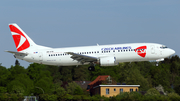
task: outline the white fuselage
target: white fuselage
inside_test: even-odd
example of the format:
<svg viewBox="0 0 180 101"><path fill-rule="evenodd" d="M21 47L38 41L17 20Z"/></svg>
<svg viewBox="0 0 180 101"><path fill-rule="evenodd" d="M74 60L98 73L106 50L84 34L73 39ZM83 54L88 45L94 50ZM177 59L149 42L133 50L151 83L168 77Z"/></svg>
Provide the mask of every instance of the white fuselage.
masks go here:
<svg viewBox="0 0 180 101"><path fill-rule="evenodd" d="M28 55L24 56L20 55L15 55L16 58L24 60L30 62L40 63L50 65L68 66L73 65L82 65L82 63L78 61L71 58L72 55L71 55L66 52L71 52L82 55L86 56L95 57L99 60L101 60L101 58L110 57L114 57L115 61L115 64L117 64L121 62L126 62L141 61L145 61L163 59L175 53L175 51L169 48L165 47L162 46L164 45L152 43L132 43L130 44L120 44L106 45L88 46L80 47L60 48L54 48L40 49L28 51ZM89 62L85 62L85 64L87 63Z"/></svg>

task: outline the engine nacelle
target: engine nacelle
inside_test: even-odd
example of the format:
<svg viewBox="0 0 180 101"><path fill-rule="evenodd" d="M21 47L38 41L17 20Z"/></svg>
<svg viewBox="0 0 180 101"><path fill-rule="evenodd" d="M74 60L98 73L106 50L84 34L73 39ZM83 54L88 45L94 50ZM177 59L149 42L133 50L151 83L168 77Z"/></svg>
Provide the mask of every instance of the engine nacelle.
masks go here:
<svg viewBox="0 0 180 101"><path fill-rule="evenodd" d="M115 66L116 64L115 65L116 59L115 57L103 57L101 58L100 59L100 65L103 66Z"/></svg>

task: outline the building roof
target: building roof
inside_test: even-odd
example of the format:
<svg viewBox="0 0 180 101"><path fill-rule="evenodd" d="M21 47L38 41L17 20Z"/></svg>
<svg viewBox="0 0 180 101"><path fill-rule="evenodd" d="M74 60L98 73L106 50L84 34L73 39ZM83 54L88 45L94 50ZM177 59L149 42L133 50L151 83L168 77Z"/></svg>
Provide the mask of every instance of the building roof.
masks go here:
<svg viewBox="0 0 180 101"><path fill-rule="evenodd" d="M95 79L95 80L88 84L89 85L93 85L98 82L100 82L106 80L107 77L111 75L101 75L99 76Z"/></svg>
<svg viewBox="0 0 180 101"><path fill-rule="evenodd" d="M140 87L140 85L98 85L101 87Z"/></svg>
<svg viewBox="0 0 180 101"><path fill-rule="evenodd" d="M76 83L82 88L85 89L87 89L88 84L92 82L90 81L73 81Z"/></svg>
<svg viewBox="0 0 180 101"><path fill-rule="evenodd" d="M93 87L93 89L99 87L140 87L140 85L100 85Z"/></svg>

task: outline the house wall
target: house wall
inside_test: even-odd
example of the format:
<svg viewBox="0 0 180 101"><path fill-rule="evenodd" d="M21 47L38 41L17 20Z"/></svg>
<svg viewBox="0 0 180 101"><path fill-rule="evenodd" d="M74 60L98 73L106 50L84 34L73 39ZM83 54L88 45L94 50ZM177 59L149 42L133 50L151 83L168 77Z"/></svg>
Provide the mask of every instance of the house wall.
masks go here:
<svg viewBox="0 0 180 101"><path fill-rule="evenodd" d="M103 96L108 97L115 96L120 93L120 89L123 89L123 92L130 92L130 89L133 89L133 91L136 91L136 88L138 92L138 87L99 87L95 89L101 88L100 89L100 95ZM109 94L106 94L106 89L109 89ZM113 90L116 89L116 91Z"/></svg>

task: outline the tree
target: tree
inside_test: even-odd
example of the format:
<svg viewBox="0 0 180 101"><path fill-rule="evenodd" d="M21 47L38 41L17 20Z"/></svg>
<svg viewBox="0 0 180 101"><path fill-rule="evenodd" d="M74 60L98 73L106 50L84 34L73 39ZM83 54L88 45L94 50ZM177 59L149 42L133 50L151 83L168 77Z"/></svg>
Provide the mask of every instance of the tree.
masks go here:
<svg viewBox="0 0 180 101"><path fill-rule="evenodd" d="M79 86L77 86L74 91L74 95L82 95L83 93L83 91L81 87Z"/></svg>
<svg viewBox="0 0 180 101"><path fill-rule="evenodd" d="M6 87L9 81L8 78L11 74L8 70L9 69L5 69L7 68L0 65L0 86L2 86Z"/></svg>
<svg viewBox="0 0 180 101"><path fill-rule="evenodd" d="M27 73L30 78L31 79L35 82L37 82L40 78L40 74L41 76L41 77L46 76L50 77L50 71L47 75L43 75L45 70L46 71L48 70L45 69L45 65L34 63L32 65L31 63L29 67L28 65L27 71L29 71Z"/></svg>
<svg viewBox="0 0 180 101"><path fill-rule="evenodd" d="M7 93L7 88L5 87L0 86L0 93Z"/></svg>
<svg viewBox="0 0 180 101"><path fill-rule="evenodd" d="M18 80L14 80L10 82L7 86L8 92L11 93L15 94L24 95L25 90L25 86L19 81Z"/></svg>
<svg viewBox="0 0 180 101"><path fill-rule="evenodd" d="M163 86L165 91L171 91L170 86L170 72L169 67L170 69L169 65L162 64L158 66L159 67L153 66L151 67L149 75L151 75L152 80L152 84L154 88L155 87L159 85L160 84Z"/></svg>
<svg viewBox="0 0 180 101"><path fill-rule="evenodd" d="M34 93L38 95L41 94L43 94L43 92L48 94L52 93L52 89L51 91L53 85L52 84L53 82L51 78L47 77L44 77L40 79L35 83L35 87L34 90L35 88ZM42 89L38 89L37 87L41 88ZM43 90L43 91L42 92L42 90Z"/></svg>
<svg viewBox="0 0 180 101"><path fill-rule="evenodd" d="M83 81L88 80L89 74L89 73L88 69L84 66L80 66L76 67L73 67L72 72L73 70L73 80L76 81Z"/></svg>
<svg viewBox="0 0 180 101"><path fill-rule="evenodd" d="M26 76L27 72L26 69L24 67L17 65L15 66L11 66L11 68L7 69L10 71L11 75L8 76L9 81L10 80L14 80L17 76L18 78L19 74L25 74Z"/></svg>
<svg viewBox="0 0 180 101"><path fill-rule="evenodd" d="M20 65L19 61L16 59L15 63L15 67L17 65Z"/></svg>
<svg viewBox="0 0 180 101"><path fill-rule="evenodd" d="M48 66L50 65L46 66L47 70L50 72L52 77L53 77L53 81L54 83L59 80L62 80L63 76L62 74L61 76L60 69L58 66Z"/></svg>
<svg viewBox="0 0 180 101"><path fill-rule="evenodd" d="M126 83L130 85L140 85L140 89L141 91L145 91L149 89L149 84L146 78L145 78L141 75L139 70L135 67L131 68L130 69L128 75L129 75L126 79Z"/></svg>
<svg viewBox="0 0 180 101"><path fill-rule="evenodd" d="M33 88L34 87L33 82L27 75L23 74L19 74L19 75L15 77L15 79L10 82L7 87L8 88L8 92L15 93L23 95L29 95L33 92L31 92Z"/></svg>
<svg viewBox="0 0 180 101"><path fill-rule="evenodd" d="M83 90L82 89L79 85L74 82L68 83L68 86L66 88L67 92L72 95L78 94L82 94Z"/></svg>
<svg viewBox="0 0 180 101"><path fill-rule="evenodd" d="M72 68L74 67L60 67L60 71L61 75L63 75L62 81L70 82L74 81L72 79Z"/></svg>
<svg viewBox="0 0 180 101"><path fill-rule="evenodd" d="M148 90L145 95L147 96L151 96L154 95L159 96L161 94L154 88L152 88Z"/></svg>

